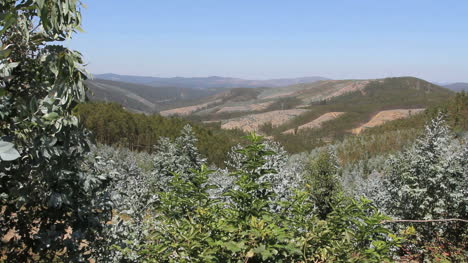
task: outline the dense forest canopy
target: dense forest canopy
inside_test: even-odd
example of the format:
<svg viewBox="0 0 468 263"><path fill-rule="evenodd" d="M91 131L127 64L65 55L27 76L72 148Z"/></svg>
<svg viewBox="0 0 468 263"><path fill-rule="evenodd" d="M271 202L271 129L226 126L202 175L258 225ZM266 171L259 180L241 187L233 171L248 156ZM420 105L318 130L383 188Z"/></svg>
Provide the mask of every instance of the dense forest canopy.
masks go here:
<svg viewBox="0 0 468 263"><path fill-rule="evenodd" d="M210 162L222 167L226 158L226 154L232 146L243 141L241 138L244 134L243 132L234 130L228 131L222 130L218 127L189 122L183 119L174 117L168 118L155 114L148 115L129 112L119 105L114 103L102 103L94 102L78 105L74 110L74 114L81 119L85 127L91 130L97 142L111 145L127 147L133 150L144 150L149 152L153 152L160 138L165 137L175 139L185 125L191 124L198 139L197 147L203 155L207 157Z"/></svg>

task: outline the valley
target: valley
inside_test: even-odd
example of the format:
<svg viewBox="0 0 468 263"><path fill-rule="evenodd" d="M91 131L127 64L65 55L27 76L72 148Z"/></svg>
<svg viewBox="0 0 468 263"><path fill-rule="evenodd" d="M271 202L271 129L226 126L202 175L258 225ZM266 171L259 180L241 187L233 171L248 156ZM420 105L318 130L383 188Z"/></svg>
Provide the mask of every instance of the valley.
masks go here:
<svg viewBox="0 0 468 263"><path fill-rule="evenodd" d="M163 117L174 119L180 119L198 126L204 126L216 129L218 133L222 131L233 131L237 134L255 132L281 143L289 153L307 151L347 137L367 133L385 124L423 114L424 110L442 104L455 95L453 91L418 78L410 77L358 80L320 80L309 83L302 83L285 86L229 88L224 86L214 88L156 87L140 84L96 79L89 82L90 93L96 94L92 100L118 103L129 111L148 115L157 114ZM153 139L141 139L149 143ZM147 138L158 138L152 135Z"/></svg>
<svg viewBox="0 0 468 263"><path fill-rule="evenodd" d="M271 85L273 81L265 82L257 85L266 85L270 82L271 87L255 87L229 88L230 82L217 81L220 86L215 87L212 79L207 80L197 79L198 86L194 88L183 87L191 78L184 79L183 85L170 87L158 87L139 84L96 79L89 82L89 87L93 95L92 100L115 102L132 111L149 114L158 113L162 116L181 117L191 121L216 125L223 129L236 129L246 132L255 132L276 138L304 133L328 134L324 137L340 138L347 134L358 134L364 129L377 126L389 121L407 117L420 112L425 108L443 101L454 94L452 91L420 79L409 77L360 80L315 80L310 83L302 83L285 86L276 86L287 81L283 80ZM114 79L153 83L150 79L122 77L118 78L114 76Z"/></svg>

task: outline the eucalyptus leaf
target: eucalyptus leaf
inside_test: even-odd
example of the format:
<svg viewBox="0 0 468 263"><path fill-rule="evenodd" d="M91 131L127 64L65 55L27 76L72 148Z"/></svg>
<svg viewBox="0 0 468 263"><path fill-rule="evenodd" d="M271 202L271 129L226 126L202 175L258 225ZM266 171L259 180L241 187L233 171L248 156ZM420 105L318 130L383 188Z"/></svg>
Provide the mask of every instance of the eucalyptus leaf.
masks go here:
<svg viewBox="0 0 468 263"><path fill-rule="evenodd" d="M50 112L52 113L49 113L43 116L44 119L51 121L56 120L59 116L59 114L55 112Z"/></svg>
<svg viewBox="0 0 468 263"><path fill-rule="evenodd" d="M11 142L0 141L0 159L4 161L11 161L15 160L20 157L20 155L18 151L14 148L14 144L10 143Z"/></svg>
<svg viewBox="0 0 468 263"><path fill-rule="evenodd" d="M10 55L11 51L10 49L6 49L4 50L0 50L0 59L2 59L6 58Z"/></svg>

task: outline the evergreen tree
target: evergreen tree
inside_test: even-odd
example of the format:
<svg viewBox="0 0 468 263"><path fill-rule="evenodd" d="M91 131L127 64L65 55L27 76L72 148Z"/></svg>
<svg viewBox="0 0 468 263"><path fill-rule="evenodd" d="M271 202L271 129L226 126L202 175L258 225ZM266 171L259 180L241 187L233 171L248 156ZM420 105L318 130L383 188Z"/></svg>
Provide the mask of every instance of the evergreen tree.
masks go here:
<svg viewBox="0 0 468 263"><path fill-rule="evenodd" d="M202 157L197 147L198 140L193 131L191 126L187 124L183 128L181 132L181 136L178 137L175 141L176 146L178 147L179 151L178 155L185 158L187 163L193 166L192 169L199 169L202 164L206 163L206 159Z"/></svg>
<svg viewBox="0 0 468 263"><path fill-rule="evenodd" d="M465 142L454 138L440 113L425 129L425 134L409 149L389 159L389 170L383 185L384 189L388 191L390 199L383 203L389 214L402 219L445 219L449 218L468 219L468 213L467 207L468 199L468 148ZM440 223L422 225L417 227L427 240L432 240L439 236L449 237L453 241L462 239L468 228L460 222L453 222L448 224Z"/></svg>
<svg viewBox="0 0 468 263"><path fill-rule="evenodd" d="M334 199L341 190L339 179L339 166L334 153L328 149L319 152L313 159L311 159L306 169L305 179L309 189L310 197L315 205L315 209L317 214L320 219L325 219L332 210Z"/></svg>
<svg viewBox="0 0 468 263"><path fill-rule="evenodd" d="M190 126L186 125L183 130L181 136L178 137L173 141L165 137L160 138L158 143L155 147L155 152L153 155L154 170L153 168L153 185L157 188L166 186L175 173L185 179L189 178L191 173L190 171L194 169L198 171L206 161L199 152L196 146L197 139L194 134Z"/></svg>

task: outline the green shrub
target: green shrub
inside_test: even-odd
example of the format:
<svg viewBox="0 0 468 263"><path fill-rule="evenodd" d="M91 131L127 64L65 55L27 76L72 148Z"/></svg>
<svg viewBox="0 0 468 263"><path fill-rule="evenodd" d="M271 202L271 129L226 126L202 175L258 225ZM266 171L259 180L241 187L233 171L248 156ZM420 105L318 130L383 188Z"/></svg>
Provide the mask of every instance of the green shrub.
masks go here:
<svg viewBox="0 0 468 263"><path fill-rule="evenodd" d="M316 214L321 219L325 219L332 210L332 206L337 193L341 192L341 188L339 180L339 167L335 156L331 151L323 150L311 159L306 169L305 179L308 184L311 199L314 203L316 207Z"/></svg>
<svg viewBox="0 0 468 263"><path fill-rule="evenodd" d="M380 221L387 219L367 199L355 200L343 196L336 191L332 202L325 203L328 212L320 215L314 212L316 205L311 188L298 189L292 198L278 201L273 204L275 194L267 180L261 180L264 176L275 171L263 168L267 158L275 153L266 149L261 137L254 135L249 136L251 143L238 151L243 157L238 168L231 173L234 178L234 185L224 193L224 199L210 197L208 191L216 187L207 183L210 172L204 165L200 171L193 170L184 178L175 173L167 188L158 194L159 204L148 214L147 225L147 233L138 252L143 262L338 262L379 262L390 260L392 247L396 246L399 240L396 236L391 235L388 229L384 228ZM324 155L316 165L317 174L334 174L336 166L327 167L327 162L332 157Z"/></svg>

